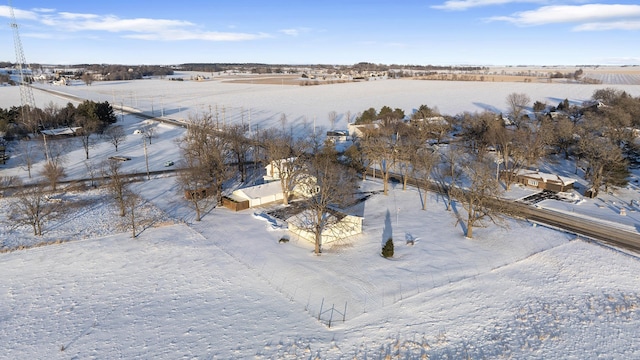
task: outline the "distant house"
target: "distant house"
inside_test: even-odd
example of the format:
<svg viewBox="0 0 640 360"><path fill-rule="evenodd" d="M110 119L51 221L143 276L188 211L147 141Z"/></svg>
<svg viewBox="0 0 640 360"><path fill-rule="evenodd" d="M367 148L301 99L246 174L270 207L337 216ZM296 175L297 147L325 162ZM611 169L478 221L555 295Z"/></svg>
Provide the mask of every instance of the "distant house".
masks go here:
<svg viewBox="0 0 640 360"><path fill-rule="evenodd" d="M326 132L327 139L330 141L334 143L339 142L343 142L347 141L348 137L349 134L347 130L331 130Z"/></svg>
<svg viewBox="0 0 640 360"><path fill-rule="evenodd" d="M541 172L537 170L521 170L515 175L516 182L530 187L557 192L565 192L573 189L573 186L576 180L574 179L557 175ZM507 174L503 171L502 175L503 177Z"/></svg>
<svg viewBox="0 0 640 360"><path fill-rule="evenodd" d="M362 233L363 221L363 217L345 214L337 211L332 211L328 216L335 217L333 225L324 228L321 235L321 246L337 241L342 240L348 237ZM315 243L315 236L313 232L309 230L309 226L305 225L311 215L307 210L298 214L288 219L287 222L289 231L300 238Z"/></svg>
<svg viewBox="0 0 640 360"><path fill-rule="evenodd" d="M280 159L271 161L265 168L267 174L263 178L265 182L270 182L278 180L281 178L280 169L283 169L287 167L288 163L293 163L297 158L288 158L286 159Z"/></svg>
<svg viewBox="0 0 640 360"><path fill-rule="evenodd" d="M41 130L40 133L47 136L75 136L77 132L82 128L80 127L64 127L66 128L49 129L45 130Z"/></svg>
<svg viewBox="0 0 640 360"><path fill-rule="evenodd" d="M365 131L370 131L376 129L380 126L378 123L358 124L349 123L348 126L348 132L354 139L356 138L360 138L364 135Z"/></svg>

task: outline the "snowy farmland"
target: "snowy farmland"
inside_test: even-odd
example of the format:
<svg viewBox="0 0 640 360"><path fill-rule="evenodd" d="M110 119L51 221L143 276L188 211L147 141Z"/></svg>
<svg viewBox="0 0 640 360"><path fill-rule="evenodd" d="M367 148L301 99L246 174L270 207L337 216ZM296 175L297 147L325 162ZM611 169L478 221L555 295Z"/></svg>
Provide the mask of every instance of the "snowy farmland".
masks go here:
<svg viewBox="0 0 640 360"><path fill-rule="evenodd" d="M168 117L179 120L187 120L190 116L206 113L218 118L220 122L244 122L251 125L251 129L262 129L273 126L281 126L281 118L284 113L289 127L300 127L303 123L328 128L328 113L334 111L338 114L336 127L346 129L348 113L353 121L356 114L374 106L377 110L384 106L403 109L409 116L421 105L425 104L447 115L455 115L466 111L479 112L487 110L497 112L507 112L506 96L514 92L527 94L533 102L538 101L555 106L566 99L576 106L589 99L595 90L610 87L626 91L633 96L640 96L640 85L594 85L563 83L471 82L408 80L387 80L313 86L273 85L225 82L226 77L215 77L206 81L189 81L194 73L178 73L173 77L183 77L186 81L173 81L157 79L111 82L95 82L89 87L78 81L71 86L37 85L44 89L63 92L94 101L109 101L117 110L121 107L134 108L150 115ZM0 87L0 108L20 104L19 92L16 87ZM68 99L36 90L35 95L37 103L43 106L51 102L61 105L68 103Z"/></svg>
<svg viewBox="0 0 640 360"><path fill-rule="evenodd" d="M603 358L627 359L640 357L640 294L638 287L640 260L636 254L609 248L557 231L514 219L476 230L474 239L466 239L456 216L464 216L461 205L449 213L439 197L431 195L426 211L422 211L417 190L392 186L389 197L377 193L353 210L364 216L364 233L326 249L322 256L314 256L312 243L294 239L285 245L277 242L287 231L259 219L251 210L235 213L220 207L196 223L172 175L163 175L133 184L145 201L139 210L149 226L134 240L101 190L63 192L63 202L85 201L92 205L75 210L66 221L50 224L41 238L30 235L29 228L0 227L3 248L43 241L62 243L0 254L0 309L3 315L0 330L4 346L0 358L173 358L340 359L389 358L415 359L504 358L564 359ZM579 104L602 86L559 84L510 84L396 81L306 87L156 80L100 84L53 88L89 99L112 102L180 119L217 107L228 121L248 121L261 128L280 124L280 114L285 113L292 127L305 120L326 128L328 111L336 111L343 116L338 128L347 125L344 115L383 105L402 108L407 112L425 103L447 114L488 109L504 110L508 93L525 92L533 99L555 104L566 98ZM640 200L640 190L635 185L593 200L583 199L571 205L571 211L598 221L619 221L619 206L626 206L625 226L640 229L640 215L629 200ZM152 124L159 129L149 149L150 167L158 171L166 160L177 160L175 139L185 130L167 124ZM132 134L144 124L135 115L125 115L121 121L128 137L120 152L133 159L124 163L125 171L143 171L144 157L140 137ZM67 152L69 178L87 177L82 149ZM0 174L27 177L17 161L19 149L13 149L12 157ZM0 107L19 104L17 88L0 87ZM391 261L379 256L385 233L393 236L397 252ZM92 149L92 162L115 154L112 145L101 142ZM377 192L383 185L375 179L361 183L361 191ZM36 92L36 101L65 103L69 100ZM540 206L565 212L564 203L546 200ZM532 191L517 186L509 196L518 198ZM640 86L621 86L635 97L640 95ZM2 198L0 206L5 217L10 199Z"/></svg>

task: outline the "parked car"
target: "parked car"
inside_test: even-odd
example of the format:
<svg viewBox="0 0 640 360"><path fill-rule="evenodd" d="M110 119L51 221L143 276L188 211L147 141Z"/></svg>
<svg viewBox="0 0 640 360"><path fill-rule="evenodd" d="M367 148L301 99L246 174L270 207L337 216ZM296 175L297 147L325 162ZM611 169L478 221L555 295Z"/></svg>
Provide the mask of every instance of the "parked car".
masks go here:
<svg viewBox="0 0 640 360"><path fill-rule="evenodd" d="M127 161L131 160L131 158L130 157L122 156L113 156L109 157L110 160Z"/></svg>
<svg viewBox="0 0 640 360"><path fill-rule="evenodd" d="M166 161L164 164L165 167L173 166L174 164L174 162L172 161Z"/></svg>

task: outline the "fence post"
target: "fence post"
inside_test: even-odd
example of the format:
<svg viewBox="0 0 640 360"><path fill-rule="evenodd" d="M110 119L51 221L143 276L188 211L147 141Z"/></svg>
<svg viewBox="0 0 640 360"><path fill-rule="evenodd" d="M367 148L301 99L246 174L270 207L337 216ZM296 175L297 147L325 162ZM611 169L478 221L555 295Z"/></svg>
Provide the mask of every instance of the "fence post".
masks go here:
<svg viewBox="0 0 640 360"><path fill-rule="evenodd" d="M335 306L335 304L332 305L331 313L328 325L329 329L331 326L332 319Z"/></svg>
<svg viewBox="0 0 640 360"><path fill-rule="evenodd" d="M322 320L321 319L322 310L323 308L324 299L323 297L321 304L320 310L318 314L318 321Z"/></svg>
<svg viewBox="0 0 640 360"><path fill-rule="evenodd" d="M347 306L347 302L345 302L345 307L343 315L343 323L345 322L346 318Z"/></svg>

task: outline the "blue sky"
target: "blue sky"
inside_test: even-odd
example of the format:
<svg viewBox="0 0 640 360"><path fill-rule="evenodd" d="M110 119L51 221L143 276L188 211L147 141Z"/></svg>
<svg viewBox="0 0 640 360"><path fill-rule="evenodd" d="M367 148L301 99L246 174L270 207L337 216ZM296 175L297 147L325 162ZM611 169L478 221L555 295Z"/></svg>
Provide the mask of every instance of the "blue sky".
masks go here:
<svg viewBox="0 0 640 360"><path fill-rule="evenodd" d="M27 61L31 63L60 64L100 63L137 64L176 64L192 62L254 62L276 64L352 64L360 61L389 64L482 65L582 65L587 64L620 65L640 64L640 4L636 1L463 0L407 1L356 0L290 1L239 0L125 1L26 1L14 0L13 5ZM0 28L0 61L15 61L9 2L0 6L0 17L6 25Z"/></svg>

